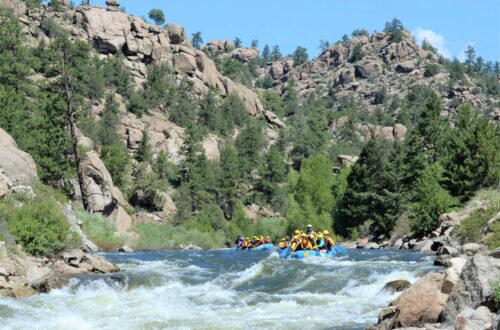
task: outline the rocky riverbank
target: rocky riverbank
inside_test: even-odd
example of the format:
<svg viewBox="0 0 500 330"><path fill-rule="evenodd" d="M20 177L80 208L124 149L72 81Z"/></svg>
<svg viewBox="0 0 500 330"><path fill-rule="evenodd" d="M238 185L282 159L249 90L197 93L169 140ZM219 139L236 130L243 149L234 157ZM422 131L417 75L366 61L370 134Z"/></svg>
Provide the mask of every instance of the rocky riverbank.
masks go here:
<svg viewBox="0 0 500 330"><path fill-rule="evenodd" d="M470 217L473 212L487 209L489 203L479 200L475 200L462 210L441 215L439 222L439 227L427 237L417 239L406 236L382 242L376 242L364 239L351 243L351 247L363 249L380 249L385 248L408 249L437 255L434 264L446 267L442 272L431 272L408 288L395 300L379 314L378 324L367 328L372 330L409 329L500 329L500 306L498 294L500 286L500 248L490 251L484 243L491 234L491 228L500 218L500 213L495 213L481 230L482 235L478 242L463 244L457 234L462 222Z"/></svg>
<svg viewBox="0 0 500 330"><path fill-rule="evenodd" d="M13 253L9 253L6 248L4 242L0 242L0 296L13 297L17 298L30 296L39 293L44 293L50 291L51 289L58 288L66 284L70 276L85 274L101 274L117 272L119 268L105 259L99 256L87 254L81 249L74 249L66 250L51 258L38 258L25 254L21 248L17 248Z"/></svg>

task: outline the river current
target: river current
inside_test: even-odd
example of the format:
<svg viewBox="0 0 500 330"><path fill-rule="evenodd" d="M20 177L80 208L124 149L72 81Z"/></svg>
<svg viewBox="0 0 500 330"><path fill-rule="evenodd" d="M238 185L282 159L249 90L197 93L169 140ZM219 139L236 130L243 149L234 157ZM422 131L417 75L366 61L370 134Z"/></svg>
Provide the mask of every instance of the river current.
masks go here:
<svg viewBox="0 0 500 330"><path fill-rule="evenodd" d="M24 299L0 298L0 329L234 329L362 329L367 325L376 322L379 311L398 295L381 290L388 281L402 279L414 282L433 269L433 257L413 252L389 250L349 250L348 256L333 260L310 257L303 260L288 260L279 258L277 252L220 250L216 251L151 251L128 253L110 253L102 255L121 266L122 272L106 276L73 278L67 287Z"/></svg>

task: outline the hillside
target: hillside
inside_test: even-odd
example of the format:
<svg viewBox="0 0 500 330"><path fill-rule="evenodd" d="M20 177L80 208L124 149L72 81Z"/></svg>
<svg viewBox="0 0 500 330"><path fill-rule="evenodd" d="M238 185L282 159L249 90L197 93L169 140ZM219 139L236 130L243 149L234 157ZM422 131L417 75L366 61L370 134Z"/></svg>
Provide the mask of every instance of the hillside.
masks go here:
<svg viewBox="0 0 500 330"><path fill-rule="evenodd" d="M430 45L418 46L409 32L398 26L370 35L363 33L326 48L318 57L294 66L298 56L271 59L261 55L259 49L235 47L231 41L213 41L202 47L194 47L186 30L171 22L162 27L121 11L117 0L107 0L107 8L72 6L65 0L52 1L47 5L34 1L0 0L0 8L5 8L0 23L0 127L17 142L18 147L32 156L37 169L34 180L54 189L72 203L87 235L104 249L116 249L125 244L138 248L177 248L189 242L204 248L221 247L237 235L272 234L274 239L311 222L315 227L333 228L338 235L348 238L367 236L382 240L394 236L396 229L420 237L435 230L440 215L468 201L479 188L498 187L500 175L499 143L500 95L498 64L461 63L442 58ZM17 198L15 179L6 175L5 203L14 203ZM15 163L16 159L4 157L0 165Z"/></svg>

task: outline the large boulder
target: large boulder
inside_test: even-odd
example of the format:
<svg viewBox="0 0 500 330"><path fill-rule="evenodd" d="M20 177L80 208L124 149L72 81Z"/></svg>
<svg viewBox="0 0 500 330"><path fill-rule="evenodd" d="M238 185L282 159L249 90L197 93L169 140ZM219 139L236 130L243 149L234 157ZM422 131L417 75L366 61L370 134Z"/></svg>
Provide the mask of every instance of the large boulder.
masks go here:
<svg viewBox="0 0 500 330"><path fill-rule="evenodd" d="M168 24L166 27L170 41L171 44L176 45L183 43L186 39L186 33L185 29L180 26L176 24Z"/></svg>
<svg viewBox="0 0 500 330"><path fill-rule="evenodd" d="M355 69L355 73L356 77L364 78L365 79L376 76L382 73L382 64L380 61L376 60L367 60L360 63L356 64Z"/></svg>
<svg viewBox="0 0 500 330"><path fill-rule="evenodd" d="M490 309L494 310L494 299L492 283L500 278L500 260L495 258L479 255L475 255L469 259L463 268L458 281L454 286L444 309L440 317L442 321L454 320L462 310L467 307L474 309L482 305L490 307Z"/></svg>
<svg viewBox="0 0 500 330"><path fill-rule="evenodd" d="M228 40L214 40L208 42L205 48L209 53L214 54L221 54L232 51L234 48L234 44L232 41Z"/></svg>
<svg viewBox="0 0 500 330"><path fill-rule="evenodd" d="M127 232L128 230L132 225L132 218L125 210L122 206L118 205L114 210L109 217L110 220L114 223L116 230L117 233L122 234Z"/></svg>
<svg viewBox="0 0 500 330"><path fill-rule="evenodd" d="M256 93L244 86L233 82L232 80L226 77L223 77L222 80L224 86L226 90L226 95L233 94L237 94L244 102L246 106L248 112L253 116L263 113L263 107L261 102Z"/></svg>
<svg viewBox="0 0 500 330"><path fill-rule="evenodd" d="M25 14L27 8L25 2L20 0L0 0L0 8L4 8L5 9L10 10L17 16Z"/></svg>
<svg viewBox="0 0 500 330"><path fill-rule="evenodd" d="M83 172L83 177L85 189L84 194L86 194L88 205L88 211L93 212L104 212L109 214L114 209L113 198L111 191L113 184L111 176L98 154L94 151L88 151L82 159L81 165Z"/></svg>
<svg viewBox="0 0 500 330"><path fill-rule="evenodd" d="M6 132L0 128L0 169L2 169L4 174L10 181L11 185L29 185L37 178L36 165L31 155L19 149L13 138ZM4 180L3 186L7 186L6 178Z"/></svg>
<svg viewBox="0 0 500 330"><path fill-rule="evenodd" d="M458 257L456 258L452 258L448 260L449 266L445 272L445 276L441 290L443 293L450 294L453 288L458 281L462 270L467 261L468 260L462 257Z"/></svg>
<svg viewBox="0 0 500 330"><path fill-rule="evenodd" d="M205 152L205 155L208 160L218 161L220 159L219 142L219 137L213 134L209 134L203 139L202 144L202 146Z"/></svg>
<svg viewBox="0 0 500 330"><path fill-rule="evenodd" d="M335 85L345 85L351 83L355 80L355 68L353 67L347 67L342 70L338 75L335 81Z"/></svg>
<svg viewBox="0 0 500 330"><path fill-rule="evenodd" d="M250 61L259 57L259 51L257 48L253 47L251 48L238 48L232 51L228 54L226 55L241 62L246 63Z"/></svg>
<svg viewBox="0 0 500 330"><path fill-rule="evenodd" d="M108 11L101 8L95 7L86 10L80 9L83 16L83 26L89 37L98 51L102 53L116 53L122 50L127 41L126 37L129 33L131 29L131 24L126 13L118 11Z"/></svg>
<svg viewBox="0 0 500 330"><path fill-rule="evenodd" d="M446 302L448 295L441 292L441 288L444 278L443 274L434 272L428 274L415 283L398 298L390 304L393 310L385 316L379 318L379 328L392 329L400 327L415 327L422 326L426 323L432 323L436 322Z"/></svg>

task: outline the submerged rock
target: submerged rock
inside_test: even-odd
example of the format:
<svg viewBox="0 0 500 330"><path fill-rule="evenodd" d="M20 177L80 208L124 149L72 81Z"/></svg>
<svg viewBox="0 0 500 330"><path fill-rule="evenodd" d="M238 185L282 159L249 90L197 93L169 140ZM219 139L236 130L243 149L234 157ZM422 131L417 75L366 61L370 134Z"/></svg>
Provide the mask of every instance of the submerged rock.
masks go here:
<svg viewBox="0 0 500 330"><path fill-rule="evenodd" d="M411 284L409 281L405 280L395 280L389 282L384 285L383 290L385 290L391 292L391 293L403 291L411 286Z"/></svg>

